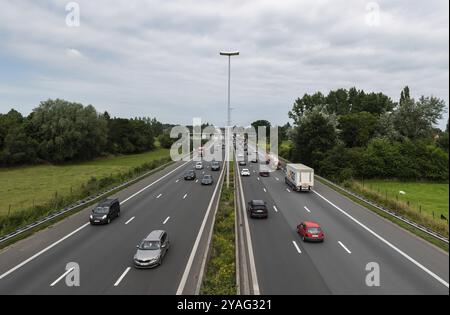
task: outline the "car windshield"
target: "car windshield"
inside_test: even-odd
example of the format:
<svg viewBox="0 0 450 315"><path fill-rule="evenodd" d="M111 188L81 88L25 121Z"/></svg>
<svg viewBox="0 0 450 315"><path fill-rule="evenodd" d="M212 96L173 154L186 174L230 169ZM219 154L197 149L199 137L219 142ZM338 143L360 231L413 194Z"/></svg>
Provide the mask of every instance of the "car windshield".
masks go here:
<svg viewBox="0 0 450 315"><path fill-rule="evenodd" d="M319 234L321 231L321 229L316 227L312 228L308 228L308 233L313 234Z"/></svg>
<svg viewBox="0 0 450 315"><path fill-rule="evenodd" d="M241 170L244 172L250 172L248 171L250 170L246 169Z"/></svg>
<svg viewBox="0 0 450 315"><path fill-rule="evenodd" d="M109 208L107 207L96 207L93 212L97 214L107 214L109 212Z"/></svg>
<svg viewBox="0 0 450 315"><path fill-rule="evenodd" d="M211 179L211 175L206 175L202 178L205 180L210 180Z"/></svg>
<svg viewBox="0 0 450 315"><path fill-rule="evenodd" d="M157 241L143 241L139 247L140 250L156 250L160 249L160 243Z"/></svg>

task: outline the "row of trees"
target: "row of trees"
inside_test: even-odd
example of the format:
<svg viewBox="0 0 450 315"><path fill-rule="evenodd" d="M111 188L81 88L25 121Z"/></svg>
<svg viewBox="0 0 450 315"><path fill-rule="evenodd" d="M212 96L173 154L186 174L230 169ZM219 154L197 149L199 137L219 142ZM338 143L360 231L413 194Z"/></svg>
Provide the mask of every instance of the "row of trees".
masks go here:
<svg viewBox="0 0 450 315"><path fill-rule="evenodd" d="M289 132L294 147L286 154L289 159L310 165L323 175L341 181L356 177L413 179L447 181L449 176L448 162L449 138L448 123L446 131L442 131L434 127L443 116L445 109L445 101L434 97L422 97L417 100L411 98L409 88L402 90L399 102L394 102L387 96L380 93L366 93L355 88L348 90L343 89L332 91L326 97L319 92L312 95L306 95L296 100L289 115L295 121L295 126Z"/></svg>
<svg viewBox="0 0 450 315"><path fill-rule="evenodd" d="M154 137L163 133L163 125L155 119L143 118L128 119L116 118L111 118L107 112L100 115L92 105L86 106L57 99L44 101L26 117L15 110L11 110L6 114L0 114L0 165L5 166L20 165L47 162L54 163L63 163L67 162L92 159L103 155L114 154L125 154L138 153L154 149Z"/></svg>

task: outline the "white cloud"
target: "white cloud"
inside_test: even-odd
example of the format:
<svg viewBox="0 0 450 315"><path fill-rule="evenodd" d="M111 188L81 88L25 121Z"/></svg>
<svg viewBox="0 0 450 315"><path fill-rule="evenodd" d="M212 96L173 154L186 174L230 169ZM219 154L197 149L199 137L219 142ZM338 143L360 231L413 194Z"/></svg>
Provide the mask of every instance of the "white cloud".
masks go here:
<svg viewBox="0 0 450 315"><path fill-rule="evenodd" d="M285 122L294 99L306 92L353 86L371 91L383 91L396 100L403 86L410 85L414 96L434 94L449 101L448 48L448 1L379 1L381 10L380 27L369 27L366 23L366 1L355 0L311 1L285 0L212 1L205 0L95 1L79 0L81 11L81 27L70 28L65 25L65 3L57 0L42 2L19 0L6 0L0 12L0 56L12 61L0 75L0 90L7 86L13 91L28 91L24 93L1 93L0 110L20 103L24 112L29 110L48 97L59 97L92 104L119 116L156 116L163 121L189 123L194 115L221 125L226 121L226 59L217 55L221 49L240 49L241 55L232 62L232 90L233 118L236 123L247 123L257 118L269 119L277 123ZM14 85L8 80L12 72L21 78ZM24 71L23 66L32 64L31 69Z"/></svg>
<svg viewBox="0 0 450 315"><path fill-rule="evenodd" d="M83 57L82 53L78 50L73 48L70 48L66 49L66 55L68 58L75 59L79 59Z"/></svg>

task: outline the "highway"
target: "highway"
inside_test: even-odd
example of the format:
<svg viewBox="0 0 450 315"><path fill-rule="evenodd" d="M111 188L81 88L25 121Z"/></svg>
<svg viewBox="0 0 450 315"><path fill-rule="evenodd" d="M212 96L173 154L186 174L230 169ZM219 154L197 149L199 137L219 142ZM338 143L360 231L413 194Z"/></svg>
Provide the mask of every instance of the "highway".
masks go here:
<svg viewBox="0 0 450 315"><path fill-rule="evenodd" d="M328 187L316 181L314 191L300 193L291 191L285 183L283 171L272 172L268 178L258 177L258 164L247 164L241 168L250 168L251 177L240 177L245 202L258 198L267 202L269 210L269 219L248 219L256 271L259 294L353 294L375 295L394 294L449 294L449 258L448 254L344 197ZM296 226L302 221L317 221L326 233L325 243L303 243L296 232ZM380 287L366 286L366 276L370 273L366 269L367 264L376 262L380 268Z"/></svg>
<svg viewBox="0 0 450 315"><path fill-rule="evenodd" d="M90 226L88 222L91 207L80 212L7 248L0 253L0 294L194 294L198 288L198 280L216 203L220 194L219 177L223 177L223 168L218 172L211 172L210 163L204 162L205 167L203 171L197 171L198 181L184 181L183 176L186 170L193 168L195 161L176 163L114 195L121 201L121 217L104 226ZM169 236L171 247L161 266L154 269L138 270L133 267L133 256L140 241L152 231L159 229L167 230ZM68 287L65 283L66 264L74 262L80 265L80 287ZM203 186L199 183L203 173L212 174L215 182L212 186Z"/></svg>

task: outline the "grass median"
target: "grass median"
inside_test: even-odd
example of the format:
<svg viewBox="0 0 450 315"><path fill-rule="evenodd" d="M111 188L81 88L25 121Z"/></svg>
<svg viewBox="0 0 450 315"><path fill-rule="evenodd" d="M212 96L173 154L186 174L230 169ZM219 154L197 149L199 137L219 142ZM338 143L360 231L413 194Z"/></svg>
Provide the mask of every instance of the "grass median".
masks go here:
<svg viewBox="0 0 450 315"><path fill-rule="evenodd" d="M201 289L200 294L205 295L233 295L237 294L236 279L235 234L234 178L233 166L231 162L230 175L230 185L228 189L224 184L221 194L219 207L217 211L209 258L206 268L206 270Z"/></svg>

